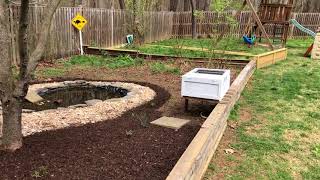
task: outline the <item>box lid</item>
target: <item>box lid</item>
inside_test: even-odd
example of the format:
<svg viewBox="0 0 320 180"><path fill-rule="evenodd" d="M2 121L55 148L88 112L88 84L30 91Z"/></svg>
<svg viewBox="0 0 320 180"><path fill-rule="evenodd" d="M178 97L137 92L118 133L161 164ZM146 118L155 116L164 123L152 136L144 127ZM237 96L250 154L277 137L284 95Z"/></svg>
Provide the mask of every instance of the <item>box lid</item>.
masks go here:
<svg viewBox="0 0 320 180"><path fill-rule="evenodd" d="M197 68L196 68L182 76L183 81L195 82L199 83L216 84L220 83L221 82L229 75L230 75L230 70L216 69Z"/></svg>

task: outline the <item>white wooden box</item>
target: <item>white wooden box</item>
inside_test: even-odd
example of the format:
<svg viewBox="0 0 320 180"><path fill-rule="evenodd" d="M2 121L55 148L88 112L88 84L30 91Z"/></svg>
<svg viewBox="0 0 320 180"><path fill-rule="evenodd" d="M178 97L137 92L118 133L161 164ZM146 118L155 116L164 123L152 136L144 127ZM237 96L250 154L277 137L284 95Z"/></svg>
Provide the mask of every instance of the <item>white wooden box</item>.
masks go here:
<svg viewBox="0 0 320 180"><path fill-rule="evenodd" d="M181 95L184 97L190 97L221 101L224 96L230 87L230 70L215 69L197 68L182 76L182 84Z"/></svg>

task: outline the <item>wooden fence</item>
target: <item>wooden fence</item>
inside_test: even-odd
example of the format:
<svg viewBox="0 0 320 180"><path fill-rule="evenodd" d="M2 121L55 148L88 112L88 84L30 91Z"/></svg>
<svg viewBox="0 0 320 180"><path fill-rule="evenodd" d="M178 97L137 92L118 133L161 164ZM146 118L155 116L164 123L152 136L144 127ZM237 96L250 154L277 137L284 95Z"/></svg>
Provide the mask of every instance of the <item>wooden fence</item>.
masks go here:
<svg viewBox="0 0 320 180"><path fill-rule="evenodd" d="M128 21L130 18L130 13L125 11L117 10L90 8L64 8L66 7L58 9L54 16L45 54L43 58L48 59L58 58L68 56L79 53L79 33L71 24L71 20L77 13L81 13L89 22L83 30L83 39L85 45L101 47L108 47L117 46L126 43L126 36L130 31L130 24ZM172 29L173 25L172 22L173 13L157 12L145 12L143 22L145 25L144 31L145 35L145 42L152 42L171 38ZM37 40L41 27L40 27L44 13L45 7L31 7L30 12L29 35L29 46L31 51L35 48ZM18 28L19 6L12 6L10 10L10 18L12 35L12 53L14 59L18 59L17 44L17 40L16 36Z"/></svg>
<svg viewBox="0 0 320 180"><path fill-rule="evenodd" d="M210 34L213 35L217 35L221 33L226 30L228 23L235 12L230 11L228 12L219 13L211 12L205 12L197 18L197 31L198 35L206 35ZM191 12L180 12L178 13L174 13L173 18L173 29L172 36L177 38L186 37L191 37L192 33L191 22ZM248 11L243 11L245 12L241 12L240 16L236 18L230 30L226 32L225 36L237 37L241 37L245 31L249 19L252 13ZM314 31L320 26L320 13L293 13L292 18L296 19L299 23L308 28ZM290 38L303 38L309 36L298 29L291 25L289 35ZM272 35L274 26L273 24L268 24L265 26L268 34Z"/></svg>
<svg viewBox="0 0 320 180"><path fill-rule="evenodd" d="M83 30L84 44L86 45L106 48L120 45L126 42L125 36L129 33L132 25L130 12L117 10L90 8L68 8L64 7L58 9L54 16L45 54L43 58L48 59L58 58L79 53L79 34L71 24L71 20L77 13L81 13L88 21L88 25ZM144 33L145 35L145 42L152 42L172 38L183 37L187 37L191 36L191 12L181 12L177 13L167 12L145 12L143 21L138 23L145 23ZM224 31L233 13L233 12L216 13L212 12L204 12L202 18L198 18L197 32L201 35L211 34L216 35ZM29 35L29 46L31 51L35 48L39 32L41 32L41 24L45 8L43 7L31 7L30 12ZM16 36L18 28L19 6L12 6L10 9L10 21L12 34L12 52L14 60L18 60L17 47L17 40ZM301 14L293 14L293 17L304 26L313 30L320 26L320 13L303 13ZM251 14L250 12L242 12L240 16L236 19L234 24L225 36L241 37L247 24L249 18ZM294 27L290 27L290 37L306 37L308 36ZM267 31L271 34L273 25L267 25Z"/></svg>

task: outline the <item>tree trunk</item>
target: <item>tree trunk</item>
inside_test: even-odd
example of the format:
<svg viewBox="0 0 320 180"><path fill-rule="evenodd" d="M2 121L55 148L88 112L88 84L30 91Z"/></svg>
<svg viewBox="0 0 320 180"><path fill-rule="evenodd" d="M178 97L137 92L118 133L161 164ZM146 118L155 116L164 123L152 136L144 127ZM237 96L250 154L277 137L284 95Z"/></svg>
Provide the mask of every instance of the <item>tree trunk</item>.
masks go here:
<svg viewBox="0 0 320 180"><path fill-rule="evenodd" d="M209 11L210 9L211 1L213 0L205 0L204 9L204 11Z"/></svg>
<svg viewBox="0 0 320 180"><path fill-rule="evenodd" d="M7 101L2 103L3 113L3 126L2 135L3 133L2 140L2 146L4 150L13 152L14 151L22 147L22 138L21 119L22 109L21 104L21 100L19 100L15 98L9 98Z"/></svg>
<svg viewBox="0 0 320 180"><path fill-rule="evenodd" d="M37 41L36 49L32 52L30 58L28 55L28 48L27 44L28 40L28 35L27 31L28 25L28 21L29 0L21 0L21 7L19 23L19 34L18 38L19 44L20 66L18 78L15 81L13 73L11 61L8 54L9 38L4 34L8 34L8 19L6 15L6 2L0 0L0 38L0 62L0 97L2 104L3 117L2 136L2 147L7 151L14 151L18 149L22 146L22 129L21 125L22 101L27 93L29 80L44 52L49 32L52 19L55 12L62 0L57 0L48 2L47 10L43 19L42 28L43 31L40 33L38 43Z"/></svg>
<svg viewBox="0 0 320 180"><path fill-rule="evenodd" d="M194 0L190 0L192 13L192 38L195 39L196 37L196 22L195 9L196 11L195 7L195 3Z"/></svg>
<svg viewBox="0 0 320 180"><path fill-rule="evenodd" d="M178 5L178 1L176 0L170 0L170 11L172 11L176 12L177 10Z"/></svg>
<svg viewBox="0 0 320 180"><path fill-rule="evenodd" d="M125 9L125 4L124 0L119 0L119 3L120 9Z"/></svg>
<svg viewBox="0 0 320 180"><path fill-rule="evenodd" d="M190 0L184 0L184 11L189 11L190 9Z"/></svg>
<svg viewBox="0 0 320 180"><path fill-rule="evenodd" d="M6 10L8 5L4 2L1 2L0 5L0 63L0 96L2 108L3 113L2 118L3 123L2 128L2 133L3 135L2 142L0 142L1 149L3 148L8 151L13 151L21 147L22 142L21 132L21 130L18 134L11 137L12 133L14 133L22 127L17 127L20 121L17 115L16 117L16 112L10 111L17 107L16 101L12 99L13 95L13 80L12 63L10 58L9 60L9 53L8 49L9 45L9 39L8 32L9 34L8 19L8 15ZM10 122L15 119L15 122Z"/></svg>

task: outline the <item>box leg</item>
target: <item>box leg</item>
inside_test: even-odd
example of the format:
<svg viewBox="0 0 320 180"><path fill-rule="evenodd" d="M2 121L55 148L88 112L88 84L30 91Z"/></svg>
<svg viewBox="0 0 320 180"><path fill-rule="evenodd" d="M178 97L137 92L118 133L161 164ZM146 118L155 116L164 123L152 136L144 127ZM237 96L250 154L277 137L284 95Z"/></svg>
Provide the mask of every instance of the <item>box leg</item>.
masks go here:
<svg viewBox="0 0 320 180"><path fill-rule="evenodd" d="M188 111L189 101L189 99L187 98L185 98L185 111Z"/></svg>

